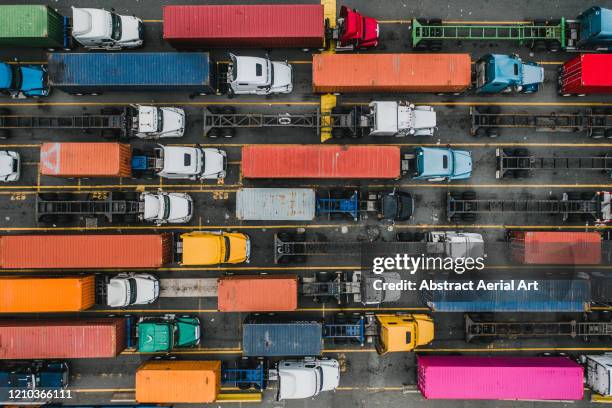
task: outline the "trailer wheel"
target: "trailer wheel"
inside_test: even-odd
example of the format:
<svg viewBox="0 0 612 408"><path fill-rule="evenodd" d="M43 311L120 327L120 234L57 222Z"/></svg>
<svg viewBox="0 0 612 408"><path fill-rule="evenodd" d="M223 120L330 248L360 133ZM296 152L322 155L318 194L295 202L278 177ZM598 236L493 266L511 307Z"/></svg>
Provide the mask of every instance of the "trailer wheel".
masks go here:
<svg viewBox="0 0 612 408"><path fill-rule="evenodd" d="M457 224L458 223L461 221L461 216L459 215L454 215L450 218L450 222L453 223Z"/></svg>
<svg viewBox="0 0 612 408"><path fill-rule="evenodd" d="M51 214L44 214L39 217L39 222L43 224L51 225L56 223L56 216Z"/></svg>
<svg viewBox="0 0 612 408"><path fill-rule="evenodd" d="M546 52L547 50L547 44L545 40L535 40L532 47L533 51L538 52Z"/></svg>
<svg viewBox="0 0 612 408"><path fill-rule="evenodd" d="M414 233L414 242L421 242L425 241L425 233L419 231Z"/></svg>
<svg viewBox="0 0 612 408"><path fill-rule="evenodd" d="M218 128L213 128L209 130L206 136L209 138L218 138L220 133Z"/></svg>
<svg viewBox="0 0 612 408"><path fill-rule="evenodd" d="M57 194L55 193L39 193L38 195L39 199L46 201L53 201L57 200Z"/></svg>
<svg viewBox="0 0 612 408"><path fill-rule="evenodd" d="M400 242L413 242L413 234L410 232L401 232L396 235L396 240Z"/></svg>
<svg viewBox="0 0 612 408"><path fill-rule="evenodd" d="M487 129L482 127L478 127L474 135L476 137L483 137L487 135Z"/></svg>
<svg viewBox="0 0 612 408"><path fill-rule="evenodd" d="M285 232L281 232L277 234L278 241L279 240L283 242L287 242L291 240L291 236L289 233Z"/></svg>
<svg viewBox="0 0 612 408"><path fill-rule="evenodd" d="M322 283L329 282L332 280L332 276L333 276L330 272L324 271L320 271L315 274L315 278L317 282Z"/></svg>
<svg viewBox="0 0 612 408"><path fill-rule="evenodd" d="M493 127L486 129L486 133L489 138L496 138L500 135L499 134L498 128L494 127Z"/></svg>
<svg viewBox="0 0 612 408"><path fill-rule="evenodd" d="M222 109L222 113L226 115L231 115L236 114L236 108L232 106L223 106Z"/></svg>
<svg viewBox="0 0 612 408"><path fill-rule="evenodd" d="M343 138L344 136L344 132L342 128L332 128L331 135L332 133L332 138L339 139Z"/></svg>
<svg viewBox="0 0 612 408"><path fill-rule="evenodd" d="M71 201L74 199L74 195L71 193L58 193L57 196L57 200L60 201Z"/></svg>
<svg viewBox="0 0 612 408"><path fill-rule="evenodd" d="M561 43L557 40L552 40L548 42L548 51L552 52L556 52L560 51L561 47Z"/></svg>
<svg viewBox="0 0 612 408"><path fill-rule="evenodd" d="M591 138L596 139L600 139L606 137L606 132L604 129L600 128L594 128L592 129Z"/></svg>
<svg viewBox="0 0 612 408"><path fill-rule="evenodd" d="M583 200L590 200L594 197L594 193L584 192L580 194L580 199Z"/></svg>
<svg viewBox="0 0 612 408"><path fill-rule="evenodd" d="M476 193L477 192L469 190L471 191L466 191L462 193L462 199L465 200L472 200L476 199Z"/></svg>
<svg viewBox="0 0 612 408"><path fill-rule="evenodd" d="M612 137L612 129L606 129L604 133L606 138L611 139Z"/></svg>
<svg viewBox="0 0 612 408"><path fill-rule="evenodd" d="M462 213L461 219L466 222L472 222L476 220L476 214L472 213L464 213L463 215Z"/></svg>
<svg viewBox="0 0 612 408"><path fill-rule="evenodd" d="M221 135L225 138L233 138L234 136L234 129L230 128L225 128L221 129Z"/></svg>
<svg viewBox="0 0 612 408"><path fill-rule="evenodd" d="M130 224L134 224L138 222L138 216L135 214L125 214L124 217L124 222L129 225Z"/></svg>
<svg viewBox="0 0 612 408"><path fill-rule="evenodd" d="M577 192L570 192L566 195L568 196L568 200L572 201L581 200L581 193Z"/></svg>

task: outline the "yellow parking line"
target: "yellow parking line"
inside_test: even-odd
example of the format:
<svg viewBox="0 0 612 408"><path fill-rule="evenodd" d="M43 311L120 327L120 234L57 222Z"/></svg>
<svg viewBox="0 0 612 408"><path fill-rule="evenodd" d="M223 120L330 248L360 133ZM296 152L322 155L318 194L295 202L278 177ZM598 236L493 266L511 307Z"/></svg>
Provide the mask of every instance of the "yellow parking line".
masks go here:
<svg viewBox="0 0 612 408"><path fill-rule="evenodd" d="M143 19L143 22L146 23L163 23L163 19Z"/></svg>
<svg viewBox="0 0 612 408"><path fill-rule="evenodd" d="M320 308L299 308L294 311L297 312L360 312L383 311L407 312L418 311L429 311L430 309L426 307L356 307L338 308L322 307ZM145 314L174 313L192 313L196 314L215 313L223 313L216 309L128 309L124 310L110 309L103 309L99 310L88 310L84 313L119 314L126 314L141 313Z"/></svg>

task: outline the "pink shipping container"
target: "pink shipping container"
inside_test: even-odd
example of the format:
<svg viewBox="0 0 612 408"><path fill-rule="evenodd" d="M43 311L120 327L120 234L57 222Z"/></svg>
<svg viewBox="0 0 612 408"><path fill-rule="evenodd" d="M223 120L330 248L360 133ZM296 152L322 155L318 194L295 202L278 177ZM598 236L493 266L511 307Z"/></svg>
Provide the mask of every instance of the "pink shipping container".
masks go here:
<svg viewBox="0 0 612 408"><path fill-rule="evenodd" d="M88 319L69 319L21 320L0 320L0 359L55 359L78 358L111 358L116 356L126 348L126 322L124 318L90 318Z"/></svg>
<svg viewBox="0 0 612 408"><path fill-rule="evenodd" d="M426 399L468 399L491 400L583 400L583 382L584 372L583 367L566 357L484 357L462 356L417 356L417 384L420 391Z"/></svg>
<svg viewBox="0 0 612 408"><path fill-rule="evenodd" d="M321 48L324 44L324 10L322 4L301 4L291 5L172 5L163 7L163 38L176 48L223 47L263 48L282 47Z"/></svg>
<svg viewBox="0 0 612 408"><path fill-rule="evenodd" d="M578 94L612 94L612 54L582 54L566 62L562 68L559 80L561 87L560 91L563 95Z"/></svg>

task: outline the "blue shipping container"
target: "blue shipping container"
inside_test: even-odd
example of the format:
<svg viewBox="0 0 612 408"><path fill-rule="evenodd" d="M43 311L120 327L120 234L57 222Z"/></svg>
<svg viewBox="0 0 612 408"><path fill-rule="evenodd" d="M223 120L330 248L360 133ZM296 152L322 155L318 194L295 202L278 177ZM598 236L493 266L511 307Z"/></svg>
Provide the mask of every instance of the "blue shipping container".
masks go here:
<svg viewBox="0 0 612 408"><path fill-rule="evenodd" d="M589 311L591 298L590 282L586 280L539 280L539 290L479 290L465 291L445 290L421 291L421 296L425 304L434 311L441 312L582 312Z"/></svg>
<svg viewBox="0 0 612 408"><path fill-rule="evenodd" d="M317 322L293 322L291 323L247 323L243 324L243 335L242 339L243 355L263 357L272 356L317 356L321 354L322 342L322 324Z"/></svg>
<svg viewBox="0 0 612 408"><path fill-rule="evenodd" d="M50 53L48 59L49 82L51 87L55 87L69 93L82 93L87 94L111 91L182 91L192 94L201 93L212 94L216 92L215 70L208 53L143 53L124 52L120 53Z"/></svg>

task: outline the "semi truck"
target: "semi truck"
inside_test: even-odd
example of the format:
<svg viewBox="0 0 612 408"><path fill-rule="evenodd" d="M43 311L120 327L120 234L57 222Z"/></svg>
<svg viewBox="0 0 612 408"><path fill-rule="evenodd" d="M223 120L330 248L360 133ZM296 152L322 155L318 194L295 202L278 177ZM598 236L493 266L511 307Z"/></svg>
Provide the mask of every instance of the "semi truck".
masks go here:
<svg viewBox="0 0 612 408"><path fill-rule="evenodd" d="M23 99L24 98L36 98L48 96L50 92L48 81L48 75L46 66L39 64L21 64L17 61L14 63L0 62L0 93L15 98Z"/></svg>
<svg viewBox="0 0 612 408"><path fill-rule="evenodd" d="M104 218L108 223L122 222L129 224L140 222L149 222L157 225L183 223L189 222L193 215L193 200L187 193L169 193L161 191L155 192L132 193L114 192L108 192L92 194L54 193L39 193L36 197L35 217L38 223L54 225L69 223L77 219L85 219L88 226L97 226L100 218Z"/></svg>
<svg viewBox="0 0 612 408"><path fill-rule="evenodd" d="M0 181L7 182L11 182L20 180L21 170L21 157L19 153L15 151L4 150L0 150Z"/></svg>
<svg viewBox="0 0 612 408"><path fill-rule="evenodd" d="M126 140L132 138L147 139L175 138L184 136L185 126L185 113L183 109L174 107L161 107L146 105L131 105L123 107L106 107L101 109L99 113L79 112L71 114L55 115L19 115L6 108L0 108L0 138L5 139L9 137L12 132L23 130L35 130L39 129L69 131L74 130L87 133L96 132L103 138Z"/></svg>
<svg viewBox="0 0 612 408"><path fill-rule="evenodd" d="M509 112L496 106L484 107L477 107L471 106L470 110L471 124L470 135L477 137L487 136L497 138L504 129L527 129L537 132L552 132L575 133L582 132L588 137L593 139L612 138L612 112L604 108L593 107L577 111L567 111L543 113L520 111Z"/></svg>
<svg viewBox="0 0 612 408"><path fill-rule="evenodd" d="M376 20L346 6L341 6L338 19L331 19L325 9L330 5L314 4L273 4L267 5L173 5L163 6L163 38L174 47L179 49L218 48L274 48L333 49L337 51L369 49L377 47L379 40L379 26ZM217 22L216 26L207 24L208 20Z"/></svg>
<svg viewBox="0 0 612 408"><path fill-rule="evenodd" d="M160 268L176 261L185 266L190 266L248 262L251 250L249 236L237 232L196 231L177 235L169 233L149 234L101 234L7 235L0 236L0 269L86 269L137 268L147 269Z"/></svg>
<svg viewBox="0 0 612 408"><path fill-rule="evenodd" d="M170 146L158 145L154 148L132 149L129 144L113 142L69 142L67 143L43 143L40 150L40 161L39 170L42 175L60 177L113 177L147 177L151 178L155 176L171 179L187 179L192 180L225 178L227 169L227 153L223 150L215 148L206 148L186 146Z"/></svg>
<svg viewBox="0 0 612 408"><path fill-rule="evenodd" d="M431 19L413 18L411 24L411 36L413 49L420 51L436 52L442 50L443 41L486 41L490 43L500 41L512 41L531 48L535 51L547 51L556 52L561 50L570 52L575 51L612 51L612 38L610 34L610 27L612 23L612 10L596 6L586 10L573 20L564 18L551 20L537 19L526 23L488 22L484 24L460 23L444 23L439 19Z"/></svg>
<svg viewBox="0 0 612 408"><path fill-rule="evenodd" d="M393 136L397 137L416 136L433 136L436 129L436 114L433 108L429 106L416 105L403 101L374 101L365 106L356 105L352 108L336 107L329 112L318 111L307 113L245 113L237 112L235 107L229 106L205 108L203 119L205 135L210 138L217 138L221 136L227 138L234 137L237 129L281 128L305 128L314 129L319 137L324 129L331 131L331 137L338 139L345 137L357 138L368 136Z"/></svg>
<svg viewBox="0 0 612 408"><path fill-rule="evenodd" d="M426 314L371 314L347 316L339 313L330 322L308 321L296 321L287 316L273 316L251 315L246 318L242 326L242 344L244 356L259 357L288 356L317 356L321 355L324 339L338 343L352 341L363 347L367 343L373 343L377 352L382 355L391 352L409 352L420 346L429 344L434 338L433 320ZM300 339L299 343L291 340Z"/></svg>
<svg viewBox="0 0 612 408"><path fill-rule="evenodd" d="M135 305L149 304L155 302L159 296L160 287L159 281L155 276L145 273L122 273L114 276L102 275L88 275L52 277L46 276L32 276L0 277L0 313L34 313L77 312L87 310L97 305L102 305L112 307L124 307Z"/></svg>
<svg viewBox="0 0 612 408"><path fill-rule="evenodd" d="M409 250L420 255L426 253L431 256L439 256L455 258L463 258L467 257L476 258L484 256L484 241L482 235L477 233L468 233L452 231L430 231L426 232L402 232L397 234L397 242L388 243L399 250L405 251ZM317 240L313 241L307 240L306 234L298 233L283 232L274 235L274 257L275 263L304 263L309 256L356 256L360 254L363 242L357 241L339 241L332 242L326 241L324 237L319 236Z"/></svg>
<svg viewBox="0 0 612 408"><path fill-rule="evenodd" d="M120 15L112 11L96 8L80 8L72 7L72 18L60 14L49 6L39 5L1 5L0 10L0 45L4 47L28 47L45 48L51 51L58 49L71 50L75 42L88 49L119 50L126 48L135 48L143 45L144 35L144 25L142 20L134 16Z"/></svg>
<svg viewBox="0 0 612 408"><path fill-rule="evenodd" d="M199 344L201 331L199 318L192 316L178 316L169 314L155 317L143 317L136 319L130 317L59 319L38 319L0 320L0 332L7 341L0 348L0 359L31 359L112 358L128 349L142 353L167 353L178 348L189 348Z"/></svg>
<svg viewBox="0 0 612 408"><path fill-rule="evenodd" d="M603 153L579 156L545 154L541 155L531 153L527 148L508 149L496 148L496 178L499 179L512 177L517 179L530 177L534 173L545 171L560 171L567 170L572 172L591 171L596 171L607 174L612 177L612 158L609 153Z"/></svg>
<svg viewBox="0 0 612 408"><path fill-rule="evenodd" d="M561 96L584 96L588 94L608 94L612 93L612 79L605 67L609 66L612 62L612 54L581 54L564 63L559 70L558 85L558 91ZM610 11L610 18L612 21L612 11Z"/></svg>
<svg viewBox="0 0 612 408"><path fill-rule="evenodd" d="M395 92L453 94L458 95L470 90L478 94L517 93L530 93L538 90L544 79L544 69L536 63L524 61L516 55L486 54L475 63L475 83L471 78L472 74L471 61L468 54L368 54L358 55L321 54L313 56L312 73L313 93L354 93Z"/></svg>
<svg viewBox="0 0 612 408"><path fill-rule="evenodd" d="M589 220L593 221L598 225L605 225L612 220L610 205L612 201L612 193L604 191L594 192L564 192L560 198L552 196L546 198L488 199L478 198L474 191L466 191L461 193L447 193L447 220L455 223L460 221L473 222L479 214L514 213L549 215L561 215L564 221L570 221Z"/></svg>
<svg viewBox="0 0 612 408"><path fill-rule="evenodd" d="M207 53L184 52L149 53L50 53L48 59L49 85L71 94L80 95L98 95L104 92L114 91L129 92L151 91L188 92L193 95L200 95L226 93L230 95L251 94L265 95L292 92L292 66L286 62L271 61L267 58L237 56L230 54L231 61L226 64L216 64Z"/></svg>

